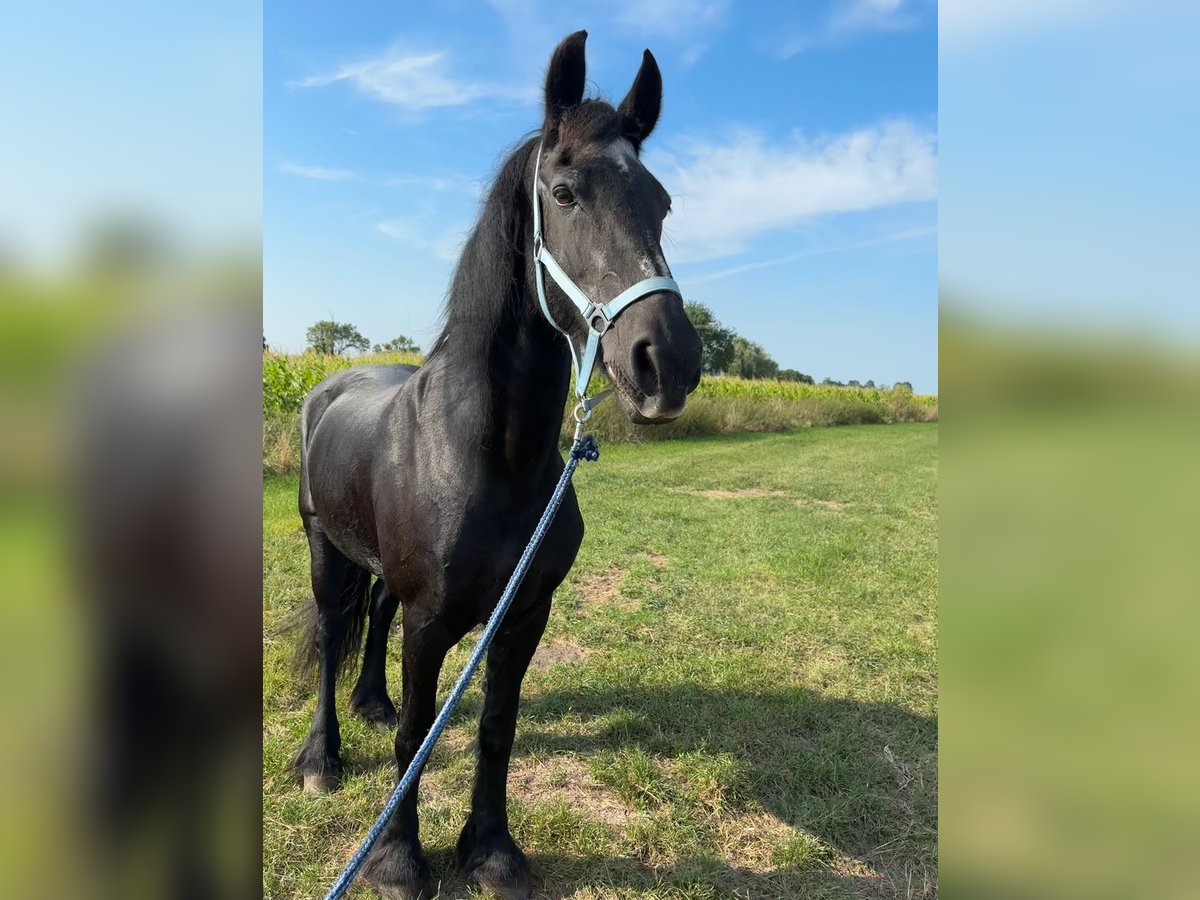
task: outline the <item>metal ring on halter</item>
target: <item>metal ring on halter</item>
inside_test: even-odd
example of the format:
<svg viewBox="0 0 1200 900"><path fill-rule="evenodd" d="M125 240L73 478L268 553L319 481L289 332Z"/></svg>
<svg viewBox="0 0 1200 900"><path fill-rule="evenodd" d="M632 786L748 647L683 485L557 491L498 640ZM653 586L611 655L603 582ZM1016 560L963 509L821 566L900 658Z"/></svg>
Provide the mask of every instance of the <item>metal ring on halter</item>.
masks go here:
<svg viewBox="0 0 1200 900"><path fill-rule="evenodd" d="M612 327L613 322L601 307L594 306L587 316L588 325L591 330L602 336ZM600 321L600 328L595 324Z"/></svg>
<svg viewBox="0 0 1200 900"><path fill-rule="evenodd" d="M576 423L581 425L587 422L592 415L593 409L590 408L582 401L574 407L573 416Z"/></svg>

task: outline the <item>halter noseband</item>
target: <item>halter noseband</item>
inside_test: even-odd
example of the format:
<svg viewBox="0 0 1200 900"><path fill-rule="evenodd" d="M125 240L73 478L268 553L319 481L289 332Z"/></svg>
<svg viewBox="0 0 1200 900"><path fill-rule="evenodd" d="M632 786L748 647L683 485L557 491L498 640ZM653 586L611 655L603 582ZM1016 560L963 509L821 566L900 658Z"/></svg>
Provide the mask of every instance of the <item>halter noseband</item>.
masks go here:
<svg viewBox="0 0 1200 900"><path fill-rule="evenodd" d="M566 338L576 374L575 392L585 418L612 390L607 390L591 398L586 397L601 337L610 329L619 314L634 303L651 294L666 291L682 297L678 283L670 277L658 276L640 280L603 305L595 303L570 278L553 257L545 245L542 230L539 187L542 146L539 142L535 159L533 194L533 211L535 278L540 307L546 320ZM546 296L544 270L549 272L552 278L577 307L588 328L588 334L582 357L578 353L569 333L557 324L550 311Z"/></svg>

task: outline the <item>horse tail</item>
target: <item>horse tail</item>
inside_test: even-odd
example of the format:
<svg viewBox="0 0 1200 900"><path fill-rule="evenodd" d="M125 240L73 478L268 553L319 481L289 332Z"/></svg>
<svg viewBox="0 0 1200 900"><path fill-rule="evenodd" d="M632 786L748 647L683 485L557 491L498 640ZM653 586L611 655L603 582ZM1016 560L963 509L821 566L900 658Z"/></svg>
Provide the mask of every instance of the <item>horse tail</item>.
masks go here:
<svg viewBox="0 0 1200 900"><path fill-rule="evenodd" d="M307 450L309 439L308 428L309 404L311 395L305 397L300 409L300 435L302 459Z"/></svg>
<svg viewBox="0 0 1200 900"><path fill-rule="evenodd" d="M340 606L323 614L316 598L310 598L300 606L283 626L283 630L301 633L295 647L293 665L298 675L305 679L311 678L317 670L323 628L340 627L343 632L335 663L339 678L348 674L354 669L359 654L371 604L370 573L360 569L348 583L340 598Z"/></svg>

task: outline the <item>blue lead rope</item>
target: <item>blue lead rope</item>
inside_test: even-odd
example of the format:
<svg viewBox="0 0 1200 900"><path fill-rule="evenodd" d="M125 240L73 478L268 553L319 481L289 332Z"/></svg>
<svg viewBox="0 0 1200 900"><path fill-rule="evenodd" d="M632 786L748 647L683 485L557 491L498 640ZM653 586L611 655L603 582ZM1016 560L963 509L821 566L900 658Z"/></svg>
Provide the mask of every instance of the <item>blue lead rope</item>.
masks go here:
<svg viewBox="0 0 1200 900"><path fill-rule="evenodd" d="M581 459L596 461L599 457L599 448L592 435L580 436L578 428L566 465L547 506L534 532L470 656L467 663L414 757L364 840L325 896L325 900L335 900L343 896L358 873L400 802L421 770L462 697L499 627L516 594L541 543L561 504L564 494Z"/></svg>

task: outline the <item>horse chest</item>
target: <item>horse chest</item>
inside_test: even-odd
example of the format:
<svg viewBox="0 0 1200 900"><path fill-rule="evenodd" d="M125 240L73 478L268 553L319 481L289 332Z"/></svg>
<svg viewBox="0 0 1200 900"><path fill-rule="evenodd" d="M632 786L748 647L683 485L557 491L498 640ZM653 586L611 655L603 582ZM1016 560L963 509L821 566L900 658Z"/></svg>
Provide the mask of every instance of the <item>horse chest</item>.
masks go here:
<svg viewBox="0 0 1200 900"><path fill-rule="evenodd" d="M454 539L444 550L443 571L447 590L452 593L476 591L493 594L501 590L514 570L532 535L541 512L539 507L528 514L467 516ZM568 573L582 539L583 525L577 506L572 498L570 503L564 503L533 560L527 579L528 584L553 590Z"/></svg>

